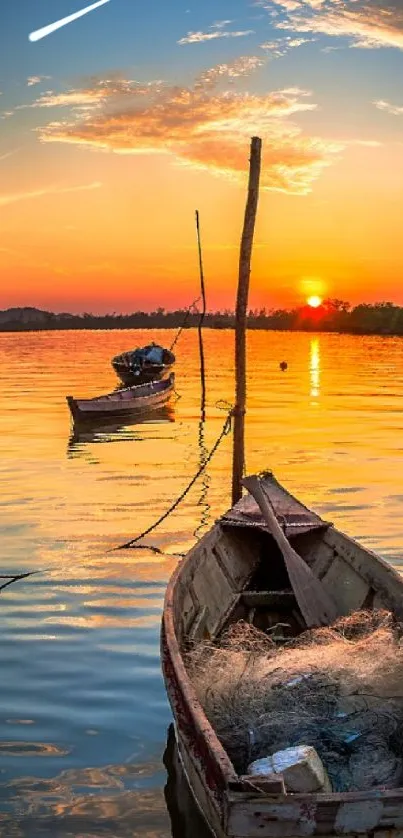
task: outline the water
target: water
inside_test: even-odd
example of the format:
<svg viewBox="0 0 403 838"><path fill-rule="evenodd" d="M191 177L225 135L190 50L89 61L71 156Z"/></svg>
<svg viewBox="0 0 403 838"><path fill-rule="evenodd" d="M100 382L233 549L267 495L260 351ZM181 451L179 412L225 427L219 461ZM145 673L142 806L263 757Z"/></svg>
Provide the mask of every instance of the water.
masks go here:
<svg viewBox="0 0 403 838"><path fill-rule="evenodd" d="M112 390L117 383L109 360L115 352L152 340L150 332L56 332L0 334L0 499L1 573L44 571L5 589L0 598L2 688L0 702L0 834L6 836L87 836L169 838L171 827L163 792L165 774L162 759L170 716L159 666L159 628L165 585L181 554L230 503L231 437L225 437L207 471L180 506L145 542L162 550L111 550L143 530L162 514L185 487L221 431L233 393L232 332L218 330L205 332L207 379L206 423L200 428L200 392L196 332L187 330L180 338L176 371L177 398L167 418L73 438L65 395L89 396ZM403 563L402 468L403 346L402 339L254 332L248 336L249 362L247 435L247 468L251 472L268 466L293 493L400 569ZM157 340L169 346L173 333L161 332ZM281 373L278 362L288 360L288 371Z"/></svg>

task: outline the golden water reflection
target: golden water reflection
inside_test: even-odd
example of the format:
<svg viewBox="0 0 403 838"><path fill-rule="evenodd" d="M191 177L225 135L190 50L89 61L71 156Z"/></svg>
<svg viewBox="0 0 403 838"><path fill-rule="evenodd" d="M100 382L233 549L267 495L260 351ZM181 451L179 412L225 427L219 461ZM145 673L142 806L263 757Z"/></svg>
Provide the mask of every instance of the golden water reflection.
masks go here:
<svg viewBox="0 0 403 838"><path fill-rule="evenodd" d="M319 337L311 338L310 347L310 395L315 398L319 397L320 387L320 346Z"/></svg>
<svg viewBox="0 0 403 838"><path fill-rule="evenodd" d="M120 551L113 548L146 530L184 490L217 439L227 415L218 405L223 399L233 404L233 332L205 330L206 382L206 418L201 424L197 334L191 330L183 332L177 351L175 421L152 421L139 425L93 430L80 439L73 439L65 395L90 396L112 390L117 383L109 360L117 351L151 341L149 332L50 332L0 335L0 529L2 553L1 572L44 571L3 590L0 602L2 695L0 711L0 749L3 742L0 790L0 834L13 834L1 825L1 813L23 813L16 833L26 836L76 834L115 836L129 834L130 817L134 817L132 835L169 836L170 828L162 797L163 774L159 763L150 760L162 755L170 714L159 669L159 626L165 587L181 553L230 505L231 438L226 436L206 471L178 508L141 542L142 549ZM401 478L403 459L402 427L403 387L402 343L400 339L266 332L248 333L248 411L246 419L246 465L249 473L268 467L299 498L401 569L403 536ZM42 832L35 824L41 810L33 800L41 788L57 798ZM96 771L114 784L113 799L104 804L94 796ZM37 745L61 750L43 758ZM169 332L159 334L158 341L170 345L173 335ZM127 807L120 830L117 809ZM289 367L282 373L278 364L286 357ZM135 774L150 763L150 773ZM83 787L73 792L74 777ZM14 399L18 380L18 410ZM119 766L126 766L122 781Z"/></svg>

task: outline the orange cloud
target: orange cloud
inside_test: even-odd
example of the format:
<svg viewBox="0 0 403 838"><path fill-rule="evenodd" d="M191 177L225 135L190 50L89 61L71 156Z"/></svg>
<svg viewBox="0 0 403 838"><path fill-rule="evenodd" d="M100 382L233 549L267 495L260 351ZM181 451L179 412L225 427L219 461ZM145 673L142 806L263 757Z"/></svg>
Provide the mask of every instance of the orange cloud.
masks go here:
<svg viewBox="0 0 403 838"><path fill-rule="evenodd" d="M65 142L122 153L170 153L182 164L205 168L218 175L233 179L243 178L245 169L245 152L250 136L256 133L264 138L266 151L262 176L262 186L300 195L309 192L313 182L342 148L342 144L307 136L289 119L295 114L315 109L316 105L310 101L311 93L294 87L259 95L217 89L223 78L233 78L246 73L260 65L260 60L255 57L245 57L233 63L220 65L199 77L193 87L168 86L160 82L144 85L126 81L120 83L99 81L81 91L74 90L45 99L46 105L70 105L74 114L71 120L52 122L40 130L41 142ZM90 106L80 120L77 108L85 107L86 102Z"/></svg>
<svg viewBox="0 0 403 838"><path fill-rule="evenodd" d="M278 0L277 5L283 8L287 19L275 23L276 28L291 30L295 32L323 34L329 36L351 38L350 46L361 48L395 47L403 50L403 10L400 4L393 4L383 0L376 0L370 3L362 0L297 0Z"/></svg>

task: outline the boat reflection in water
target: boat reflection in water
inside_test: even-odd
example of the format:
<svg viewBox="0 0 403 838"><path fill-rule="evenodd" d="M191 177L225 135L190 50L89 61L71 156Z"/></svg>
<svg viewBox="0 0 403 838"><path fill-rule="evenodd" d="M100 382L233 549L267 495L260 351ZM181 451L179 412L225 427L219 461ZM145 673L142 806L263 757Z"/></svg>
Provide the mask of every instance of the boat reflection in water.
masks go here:
<svg viewBox="0 0 403 838"><path fill-rule="evenodd" d="M171 423L175 423L175 416L174 405L167 403L145 415L139 416L136 420L134 417L118 422L111 420L108 421L104 419L100 422L94 422L90 424L81 425L73 425L72 430L68 444L68 455L74 455L84 443L102 443L119 442L140 439L139 426Z"/></svg>
<svg viewBox="0 0 403 838"><path fill-rule="evenodd" d="M176 743L174 726L172 723L168 729L167 742L163 760L167 773L167 780L164 790L166 805L171 821L172 838L214 838L213 834L208 827L197 805L191 792L180 760Z"/></svg>

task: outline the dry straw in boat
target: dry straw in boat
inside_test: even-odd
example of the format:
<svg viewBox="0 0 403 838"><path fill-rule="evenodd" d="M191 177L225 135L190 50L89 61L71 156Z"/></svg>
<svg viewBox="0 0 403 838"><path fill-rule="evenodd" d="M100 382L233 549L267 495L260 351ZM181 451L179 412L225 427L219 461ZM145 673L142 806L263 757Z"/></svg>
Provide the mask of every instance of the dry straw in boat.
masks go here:
<svg viewBox="0 0 403 838"><path fill-rule="evenodd" d="M394 788L403 783L403 644L400 639L403 632L391 613L385 611L361 612L338 620L330 627L309 630L280 648L270 636L241 621L230 627L217 644L202 641L188 653L187 665L200 700L210 721L239 774L244 774L250 762L284 749L301 745L314 747L326 768L334 791L367 790L375 787Z"/></svg>

